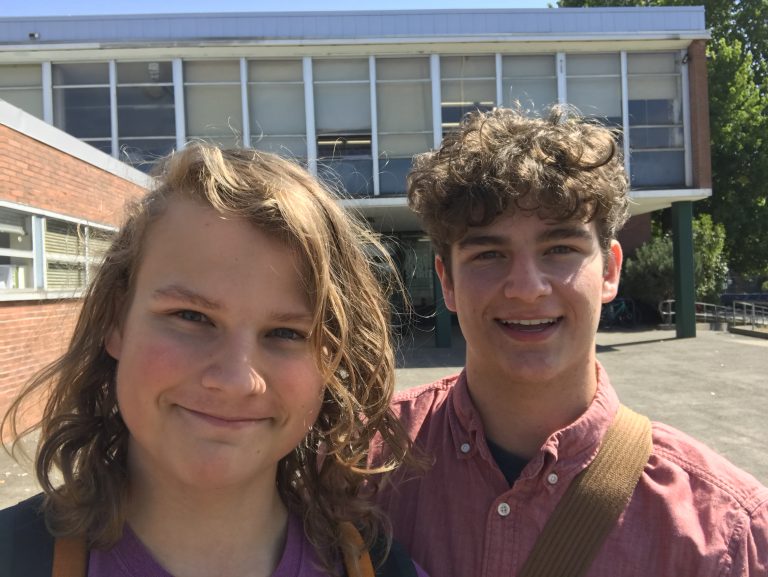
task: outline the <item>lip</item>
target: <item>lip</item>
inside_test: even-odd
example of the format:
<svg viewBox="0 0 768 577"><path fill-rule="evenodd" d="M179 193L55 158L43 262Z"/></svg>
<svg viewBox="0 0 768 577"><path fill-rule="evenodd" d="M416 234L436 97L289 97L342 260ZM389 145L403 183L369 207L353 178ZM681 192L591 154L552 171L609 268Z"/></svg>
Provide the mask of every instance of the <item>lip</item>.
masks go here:
<svg viewBox="0 0 768 577"><path fill-rule="evenodd" d="M562 323L564 317L558 316L541 315L536 317L496 319L496 323L505 334L516 340L526 342L538 342L547 340L553 334L558 330ZM545 323L534 323L537 321L547 320L552 318L555 322ZM517 325L514 321L520 321Z"/></svg>
<svg viewBox="0 0 768 577"><path fill-rule="evenodd" d="M268 420L267 418L244 417L236 416L219 416L182 406L178 406L182 411L194 419L219 428L226 429L240 429L252 426L258 423Z"/></svg>

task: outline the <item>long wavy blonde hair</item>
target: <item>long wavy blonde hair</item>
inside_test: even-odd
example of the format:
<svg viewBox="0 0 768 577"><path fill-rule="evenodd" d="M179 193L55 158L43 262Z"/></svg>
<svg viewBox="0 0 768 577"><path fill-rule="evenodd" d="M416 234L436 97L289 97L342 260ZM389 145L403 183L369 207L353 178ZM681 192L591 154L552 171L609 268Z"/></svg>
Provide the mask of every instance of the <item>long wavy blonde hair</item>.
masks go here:
<svg viewBox="0 0 768 577"><path fill-rule="evenodd" d="M325 377L326 385L320 416L302 443L279 463L277 486L288 508L303 517L306 532L329 572L333 572L340 548L352 549L339 530L340 521L351 521L360 528L369 546L381 528L381 518L366 496L369 477L399 465L407 457L410 443L388 406L394 387L394 367L387 291L376 271L391 260L373 234L344 213L330 193L300 165L271 154L243 149L224 150L197 142L167 158L156 172L156 186L143 199L128 206L126 218L85 295L81 312L67 351L32 380L15 401L1 424L16 440L39 428L41 437L36 459L37 476L46 494L45 507L49 527L57 535L84 536L92 547L109 547L119 539L125 518L129 481L126 465L129 433L118 411L115 389L116 363L105 350L105 340L112 328L119 325L129 305L148 231L175 198L188 198L209 206L223 215L239 216L293 248L303 265L304 281L314 314L311 341L317 365ZM392 458L383 469L369 470L366 465L368 445L377 432L390 447ZM49 396L40 422L20 432L21 407L45 393ZM59 469L64 483L56 484L51 475Z"/></svg>

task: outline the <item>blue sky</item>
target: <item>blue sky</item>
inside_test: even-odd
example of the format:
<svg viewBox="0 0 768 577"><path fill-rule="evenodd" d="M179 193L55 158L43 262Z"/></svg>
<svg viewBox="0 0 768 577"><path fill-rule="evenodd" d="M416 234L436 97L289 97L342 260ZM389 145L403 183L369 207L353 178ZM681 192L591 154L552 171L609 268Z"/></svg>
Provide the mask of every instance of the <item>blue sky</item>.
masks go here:
<svg viewBox="0 0 768 577"><path fill-rule="evenodd" d="M355 10L380 10L486 8L547 8L548 3L555 5L557 0L216 0L130 0L119 2L110 2L102 0L0 0L0 16L26 16L159 13L290 11Z"/></svg>

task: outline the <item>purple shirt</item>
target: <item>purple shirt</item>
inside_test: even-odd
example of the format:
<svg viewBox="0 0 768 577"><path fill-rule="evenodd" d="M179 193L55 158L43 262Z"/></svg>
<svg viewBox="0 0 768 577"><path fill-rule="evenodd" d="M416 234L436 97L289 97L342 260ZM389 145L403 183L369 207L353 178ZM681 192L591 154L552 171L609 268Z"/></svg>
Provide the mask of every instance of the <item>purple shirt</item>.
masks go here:
<svg viewBox="0 0 768 577"><path fill-rule="evenodd" d="M109 550L91 550L89 560L88 577L174 577L160 566L130 528L126 525L121 540ZM285 548L281 559L272 577L327 577L327 573L319 569L319 560L312 546L304 535L301 520L290 514ZM201 540L206 539L201 532Z"/></svg>
<svg viewBox="0 0 768 577"><path fill-rule="evenodd" d="M519 573L543 527L571 481L592 461L620 403L602 367L598 365L598 391L588 410L574 423L551 435L511 488L488 451L481 420L469 396L465 373L396 394L393 406L416 445L435 457L435 464L422 478L406 471L397 471L392 484L383 488L378 499L393 522L394 536L431 575L443 577L511 577ZM585 574L590 577L768 576L768 488L697 441L666 425L653 423L653 450L631 501ZM380 447L374 447L373 461L381 459Z"/></svg>

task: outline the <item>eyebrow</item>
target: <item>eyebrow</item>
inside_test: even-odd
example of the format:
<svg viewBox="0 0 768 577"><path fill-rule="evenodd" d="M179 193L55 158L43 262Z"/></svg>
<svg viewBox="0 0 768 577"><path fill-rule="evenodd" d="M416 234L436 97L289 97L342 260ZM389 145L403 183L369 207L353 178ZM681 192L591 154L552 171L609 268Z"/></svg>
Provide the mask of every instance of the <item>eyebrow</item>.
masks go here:
<svg viewBox="0 0 768 577"><path fill-rule="evenodd" d="M565 225L557 226L547 229L537 237L536 242L549 242L561 240L584 240L591 241L593 237L591 231L585 228L573 225ZM506 244L506 239L503 235L489 234L474 234L470 232L465 237L458 241L457 246L459 250L474 247L498 246Z"/></svg>
<svg viewBox="0 0 768 577"><path fill-rule="evenodd" d="M222 304L216 301L210 299L196 292L177 285L170 285L158 289L153 292L152 297L156 299L160 299L167 298L182 301L209 310L220 310L224 308Z"/></svg>

